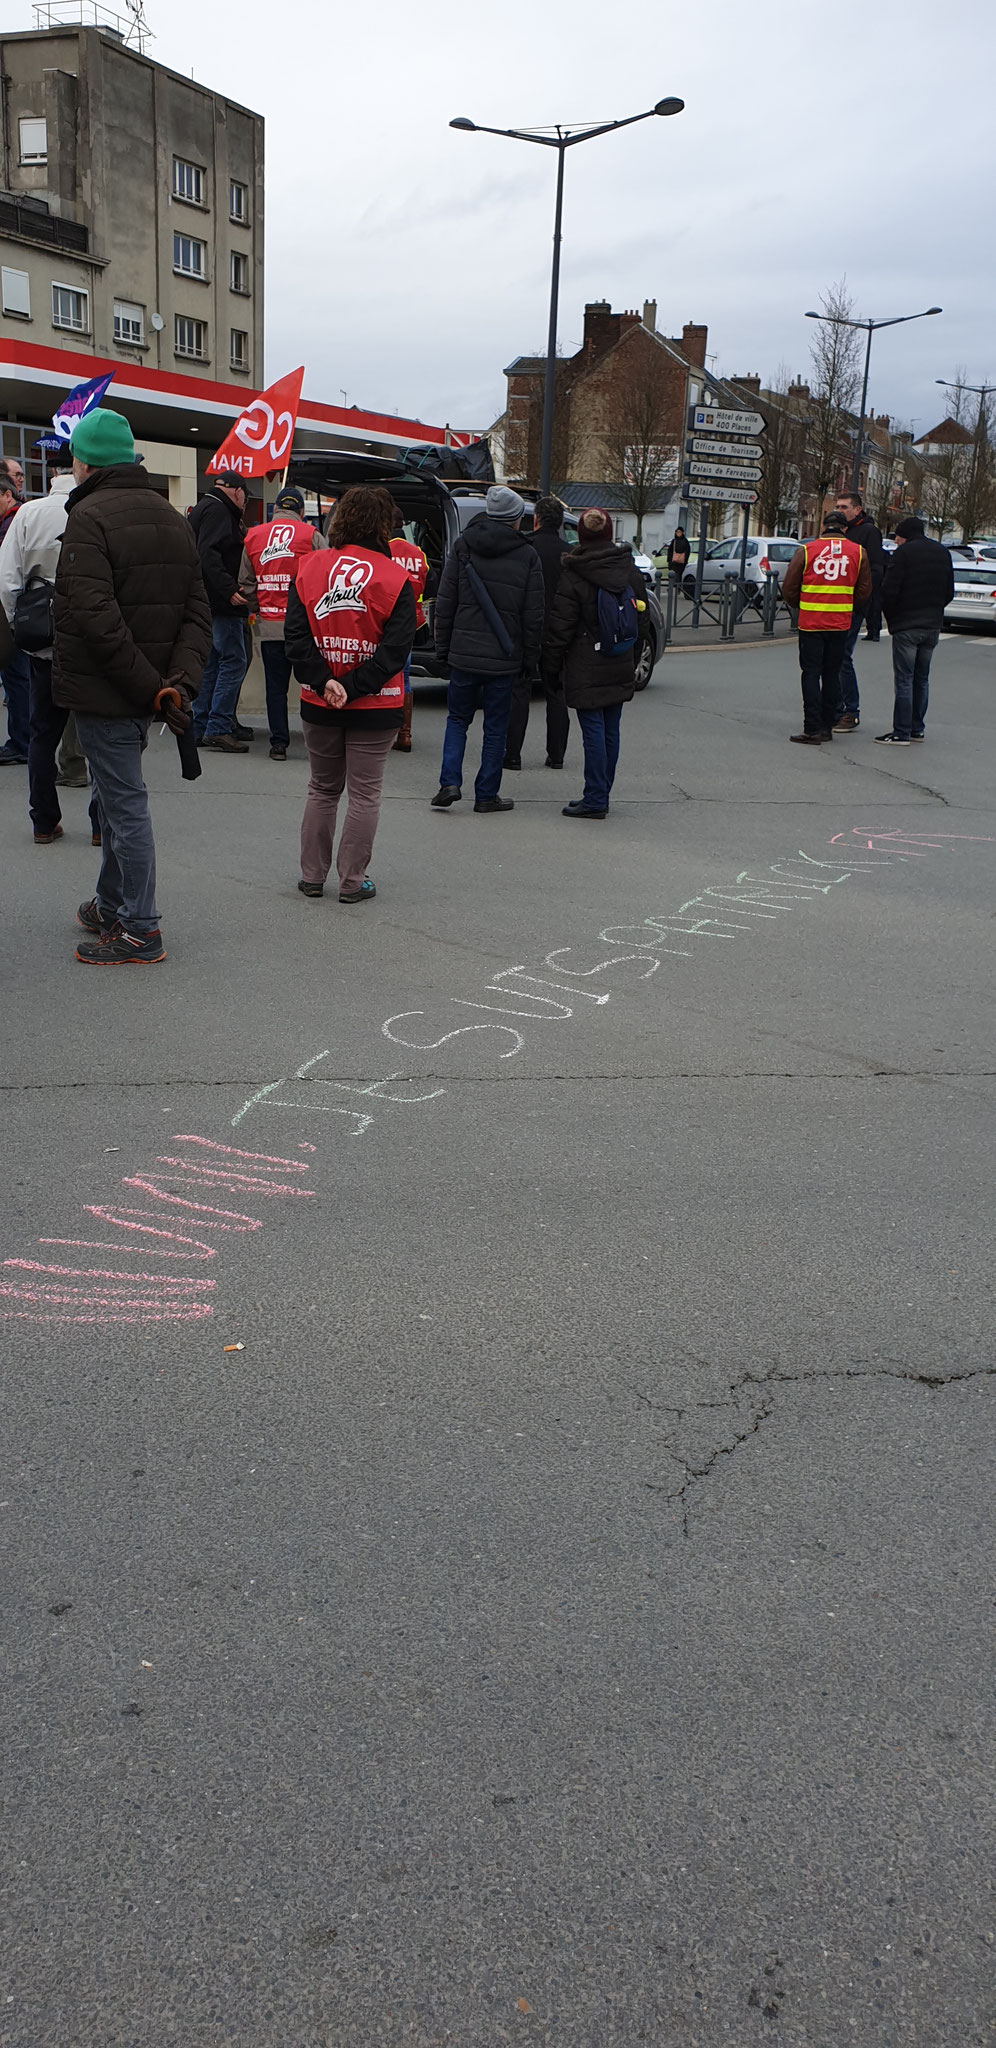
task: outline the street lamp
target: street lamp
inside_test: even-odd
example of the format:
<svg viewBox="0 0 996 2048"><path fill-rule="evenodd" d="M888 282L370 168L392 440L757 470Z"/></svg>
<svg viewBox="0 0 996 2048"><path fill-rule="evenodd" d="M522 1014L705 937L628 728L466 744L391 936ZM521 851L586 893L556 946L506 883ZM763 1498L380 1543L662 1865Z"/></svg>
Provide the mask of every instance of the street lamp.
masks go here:
<svg viewBox="0 0 996 2048"><path fill-rule="evenodd" d="M940 314L944 310L937 305L909 316L897 316L887 319L855 320L841 316L821 314L811 310L804 316L827 324L842 325L868 332L861 402L861 410L852 468L851 487L852 493L857 493L860 483L860 475L872 340L874 332L878 329Z"/></svg>
<svg viewBox="0 0 996 2048"><path fill-rule="evenodd" d="M573 128L557 124L548 132L541 129L521 130L494 128L460 116L450 120L450 127L461 131L486 133L551 147L558 151L558 161L548 342L545 379L540 482L540 494L548 495L551 485L552 441L555 392L556 349L564 169L566 151L569 147L654 116L665 117L681 113L686 103L676 96L662 99L644 113L583 128Z"/></svg>
<svg viewBox="0 0 996 2048"><path fill-rule="evenodd" d="M981 452L985 437L987 397L996 389L993 385L976 386L938 378L935 383L959 391L969 391L979 396L980 400L974 440L972 476L968 500L965 509L969 517L968 523L975 524L974 516L978 491L978 480L981 463ZM965 531L963 538L967 540L973 536Z"/></svg>

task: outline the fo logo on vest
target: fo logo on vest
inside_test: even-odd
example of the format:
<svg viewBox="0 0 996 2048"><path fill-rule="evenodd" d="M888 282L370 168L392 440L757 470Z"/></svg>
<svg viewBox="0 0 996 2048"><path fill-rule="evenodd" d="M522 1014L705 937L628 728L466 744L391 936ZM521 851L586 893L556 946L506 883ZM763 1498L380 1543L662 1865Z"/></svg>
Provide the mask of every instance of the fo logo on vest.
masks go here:
<svg viewBox="0 0 996 2048"><path fill-rule="evenodd" d="M316 602L314 613L315 619L324 619L337 612L345 610L365 611L362 594L373 575L373 564L344 555L337 558L328 591Z"/></svg>
<svg viewBox="0 0 996 2048"><path fill-rule="evenodd" d="M292 546L294 535L294 525L275 525L271 529L270 536L260 555L261 566L278 557L293 554Z"/></svg>

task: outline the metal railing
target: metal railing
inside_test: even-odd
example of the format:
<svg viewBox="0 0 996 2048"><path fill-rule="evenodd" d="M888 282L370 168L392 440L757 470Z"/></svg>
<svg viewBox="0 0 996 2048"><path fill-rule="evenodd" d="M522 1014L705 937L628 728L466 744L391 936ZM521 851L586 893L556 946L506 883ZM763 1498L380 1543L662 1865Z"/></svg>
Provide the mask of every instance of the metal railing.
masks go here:
<svg viewBox="0 0 996 2048"><path fill-rule="evenodd" d="M663 609L665 649L670 643L676 629L687 625L698 628L702 614L719 627L721 641L733 641L737 627L749 610L761 619L762 638L773 638L778 612L782 610L788 611L781 598L777 572L767 571L761 591L744 583L737 576L728 576L697 599L684 598L680 583L669 577Z"/></svg>
<svg viewBox="0 0 996 2048"><path fill-rule="evenodd" d="M86 254L89 246L88 230L86 226L32 207L27 207L6 196L0 197L0 231L15 235L54 247Z"/></svg>

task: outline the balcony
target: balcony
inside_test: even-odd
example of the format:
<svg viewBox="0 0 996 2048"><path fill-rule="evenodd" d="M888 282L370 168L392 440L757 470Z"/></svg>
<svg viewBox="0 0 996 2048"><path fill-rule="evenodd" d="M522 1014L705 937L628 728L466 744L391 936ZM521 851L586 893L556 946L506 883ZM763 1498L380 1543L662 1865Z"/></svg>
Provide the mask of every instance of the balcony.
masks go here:
<svg viewBox="0 0 996 2048"><path fill-rule="evenodd" d="M9 236L43 246L87 256L89 252L89 232L85 225L51 214L43 201L30 204L8 193L0 193L0 236Z"/></svg>

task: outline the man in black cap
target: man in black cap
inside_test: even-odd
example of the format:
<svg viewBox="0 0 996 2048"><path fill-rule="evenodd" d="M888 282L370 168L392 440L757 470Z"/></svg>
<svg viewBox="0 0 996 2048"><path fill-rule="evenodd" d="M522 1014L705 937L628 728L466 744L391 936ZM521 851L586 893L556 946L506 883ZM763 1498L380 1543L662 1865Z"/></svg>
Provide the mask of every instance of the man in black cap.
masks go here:
<svg viewBox="0 0 996 2048"><path fill-rule="evenodd" d="M943 625L944 612L954 593L954 573L950 549L926 538L923 523L913 516L900 521L895 532L897 546L886 567L882 588L882 604L892 641L894 680L894 714L891 730L877 736L877 743L906 744L923 741L928 698L931 657Z"/></svg>
<svg viewBox="0 0 996 2048"><path fill-rule="evenodd" d="M246 601L237 588L242 554L242 519L247 495L241 476L225 470L212 478L209 489L189 514L197 546L202 575L212 614L212 646L196 701L194 718L195 734L199 745L227 754L245 753L248 747L237 737L235 711L247 665L244 628L247 615Z"/></svg>
<svg viewBox="0 0 996 2048"><path fill-rule="evenodd" d="M292 673L283 642L289 591L301 557L328 545L319 531L304 519L304 498L296 488L284 488L276 498L273 518L248 529L241 558L238 587L251 612L257 615L261 656L264 670L271 760L285 761L289 744L288 693Z"/></svg>
<svg viewBox="0 0 996 2048"><path fill-rule="evenodd" d="M817 746L832 741L842 659L855 612L862 611L872 591L871 571L863 547L848 536L845 514L833 511L823 516L822 537L801 544L781 579L782 597L791 610L796 610L804 716L803 731L789 736L794 744Z"/></svg>

